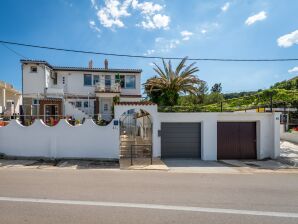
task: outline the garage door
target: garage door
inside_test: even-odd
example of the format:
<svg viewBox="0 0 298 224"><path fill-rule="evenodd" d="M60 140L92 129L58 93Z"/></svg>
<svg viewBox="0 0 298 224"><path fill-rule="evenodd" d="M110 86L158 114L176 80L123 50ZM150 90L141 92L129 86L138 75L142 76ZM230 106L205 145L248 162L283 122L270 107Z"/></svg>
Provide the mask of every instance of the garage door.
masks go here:
<svg viewBox="0 0 298 224"><path fill-rule="evenodd" d="M161 123L161 158L201 158L201 123Z"/></svg>
<svg viewBox="0 0 298 224"><path fill-rule="evenodd" d="M217 127L217 159L257 159L256 150L256 122L218 122Z"/></svg>

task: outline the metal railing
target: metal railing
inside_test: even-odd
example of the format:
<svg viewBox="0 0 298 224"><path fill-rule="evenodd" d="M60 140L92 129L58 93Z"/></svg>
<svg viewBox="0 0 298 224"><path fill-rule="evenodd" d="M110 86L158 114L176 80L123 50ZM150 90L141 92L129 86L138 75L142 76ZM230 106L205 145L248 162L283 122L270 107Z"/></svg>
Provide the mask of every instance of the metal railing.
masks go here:
<svg viewBox="0 0 298 224"><path fill-rule="evenodd" d="M100 80L100 81L96 83L95 87L95 91L98 92L113 92L117 93L121 91L121 85L119 81L114 79L110 79L108 80Z"/></svg>

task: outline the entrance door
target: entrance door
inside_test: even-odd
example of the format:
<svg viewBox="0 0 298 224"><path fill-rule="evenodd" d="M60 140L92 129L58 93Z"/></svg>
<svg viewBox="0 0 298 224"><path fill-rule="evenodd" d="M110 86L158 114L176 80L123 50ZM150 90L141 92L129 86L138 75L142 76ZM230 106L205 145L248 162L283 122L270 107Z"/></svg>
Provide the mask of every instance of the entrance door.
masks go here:
<svg viewBox="0 0 298 224"><path fill-rule="evenodd" d="M52 123L56 120L58 119L58 105L54 104L50 104L52 105L45 105L45 121L47 124Z"/></svg>
<svg viewBox="0 0 298 224"><path fill-rule="evenodd" d="M217 159L257 159L256 146L256 122L217 122Z"/></svg>
<svg viewBox="0 0 298 224"><path fill-rule="evenodd" d="M102 119L107 120L107 121L111 120L112 114L112 99L102 99L101 102L101 109Z"/></svg>

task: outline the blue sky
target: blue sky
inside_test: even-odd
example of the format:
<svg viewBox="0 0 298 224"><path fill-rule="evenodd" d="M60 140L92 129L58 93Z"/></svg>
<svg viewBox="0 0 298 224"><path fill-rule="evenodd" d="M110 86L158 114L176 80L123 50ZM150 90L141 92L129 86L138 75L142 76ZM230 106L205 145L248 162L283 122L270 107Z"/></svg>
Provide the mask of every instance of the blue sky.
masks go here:
<svg viewBox="0 0 298 224"><path fill-rule="evenodd" d="M214 1L200 0L148 0L144 1L140 0L35 0L1 0L0 6L0 39L3 40L65 48L125 54L131 54L170 57L181 57L186 56L200 58L298 58L298 1L288 0L240 0L218 0ZM298 61L295 62L196 62L200 70L197 75L208 83L209 87L216 82L221 82L225 92L248 90L255 90L268 87L274 83L298 75ZM8 45L9 47L30 59L43 59L54 65L69 66L86 66L91 58L96 67L102 67L104 59L108 57L111 68L143 68L142 82L154 75L151 59L141 59L125 58L58 52ZM0 44L0 79L13 84L16 88L21 89L21 81L20 58Z"/></svg>

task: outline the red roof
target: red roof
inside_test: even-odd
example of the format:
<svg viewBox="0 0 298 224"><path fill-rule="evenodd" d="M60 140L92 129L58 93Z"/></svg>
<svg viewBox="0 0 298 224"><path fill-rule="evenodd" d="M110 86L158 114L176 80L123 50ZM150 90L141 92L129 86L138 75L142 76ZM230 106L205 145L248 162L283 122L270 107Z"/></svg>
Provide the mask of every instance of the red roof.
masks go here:
<svg viewBox="0 0 298 224"><path fill-rule="evenodd" d="M141 102L121 102L115 103L115 105L126 106L131 106L129 105L134 106L143 106L156 105L155 103L148 101L145 101Z"/></svg>

